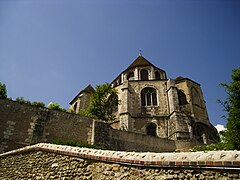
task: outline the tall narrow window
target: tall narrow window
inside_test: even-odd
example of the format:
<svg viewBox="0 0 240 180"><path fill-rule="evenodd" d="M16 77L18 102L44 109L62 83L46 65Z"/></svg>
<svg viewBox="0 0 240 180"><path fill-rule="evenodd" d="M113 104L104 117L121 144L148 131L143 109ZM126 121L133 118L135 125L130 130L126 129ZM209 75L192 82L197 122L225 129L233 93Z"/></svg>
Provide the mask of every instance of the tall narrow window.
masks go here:
<svg viewBox="0 0 240 180"><path fill-rule="evenodd" d="M155 78L156 80L160 80L160 74L157 70L155 73Z"/></svg>
<svg viewBox="0 0 240 180"><path fill-rule="evenodd" d="M141 102L142 106L156 106L157 104L157 94L155 89L153 88L148 87L144 88L141 92Z"/></svg>
<svg viewBox="0 0 240 180"><path fill-rule="evenodd" d="M187 104L187 101L185 93L181 90L178 90L178 97L179 105L183 105Z"/></svg>
<svg viewBox="0 0 240 180"><path fill-rule="evenodd" d="M110 112L111 114L117 112L118 110L118 95L112 95L109 97L109 101L111 104L111 106L109 110L109 114Z"/></svg>
<svg viewBox="0 0 240 180"><path fill-rule="evenodd" d="M134 73L132 72L130 72L127 77L128 80L134 80Z"/></svg>
<svg viewBox="0 0 240 180"><path fill-rule="evenodd" d="M140 74L141 76L141 80L148 80L148 71L144 69L143 70L142 69Z"/></svg>

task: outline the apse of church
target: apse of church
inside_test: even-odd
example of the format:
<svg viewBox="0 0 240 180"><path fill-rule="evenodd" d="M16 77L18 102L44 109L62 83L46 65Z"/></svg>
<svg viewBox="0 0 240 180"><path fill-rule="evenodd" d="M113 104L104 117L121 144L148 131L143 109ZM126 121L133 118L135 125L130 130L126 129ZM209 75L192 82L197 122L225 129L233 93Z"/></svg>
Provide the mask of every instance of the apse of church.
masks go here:
<svg viewBox="0 0 240 180"><path fill-rule="evenodd" d="M188 78L185 78L180 76L175 79L168 79L165 71L155 66L141 55L139 55L128 68L121 73L111 82L111 86L117 90L119 103L116 114L116 121L114 128L121 130L144 134L161 138L165 138L174 140L183 139L194 139L206 144L218 141L218 135L216 130L209 121L208 115L203 95L200 84ZM82 108L86 108L90 95L94 90L90 85L85 90L81 91L70 103L71 107L75 112L79 112Z"/></svg>

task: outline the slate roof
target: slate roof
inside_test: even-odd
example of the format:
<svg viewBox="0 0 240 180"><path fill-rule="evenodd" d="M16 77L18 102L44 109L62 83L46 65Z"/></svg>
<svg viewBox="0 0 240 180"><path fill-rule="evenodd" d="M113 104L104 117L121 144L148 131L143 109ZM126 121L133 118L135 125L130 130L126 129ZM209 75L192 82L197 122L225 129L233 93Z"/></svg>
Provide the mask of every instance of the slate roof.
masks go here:
<svg viewBox="0 0 240 180"><path fill-rule="evenodd" d="M75 96L71 102L68 104L73 104L74 101L78 98L80 94L84 92L88 93L92 94L91 93L95 92L95 89L89 84L86 88L80 91L77 95L78 96Z"/></svg>
<svg viewBox="0 0 240 180"><path fill-rule="evenodd" d="M95 89L89 84L85 89L80 92L83 92L91 93L95 92Z"/></svg>
<svg viewBox="0 0 240 180"><path fill-rule="evenodd" d="M140 55L132 62L133 63L129 65L127 69L126 69L117 76L111 83L111 84L118 79L121 75L123 73L127 71L136 67L151 66L155 68L160 70L161 71L165 72L165 71L159 68L154 65L149 61L141 55Z"/></svg>
<svg viewBox="0 0 240 180"><path fill-rule="evenodd" d="M131 65L125 70L128 70L136 67L145 66L151 66L155 67L155 66L142 56L140 55L136 58L138 59L135 59Z"/></svg>
<svg viewBox="0 0 240 180"><path fill-rule="evenodd" d="M176 85L177 84L184 81L190 81L200 86L200 84L195 81L191 79L180 76L178 76L175 80Z"/></svg>

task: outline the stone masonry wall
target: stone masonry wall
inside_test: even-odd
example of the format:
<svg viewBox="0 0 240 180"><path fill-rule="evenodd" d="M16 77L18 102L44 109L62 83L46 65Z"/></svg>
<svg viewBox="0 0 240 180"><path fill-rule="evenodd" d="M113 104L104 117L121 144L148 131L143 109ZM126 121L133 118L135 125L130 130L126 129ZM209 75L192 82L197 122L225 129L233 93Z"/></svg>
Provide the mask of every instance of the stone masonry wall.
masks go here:
<svg viewBox="0 0 240 180"><path fill-rule="evenodd" d="M11 157L1 159L0 170L0 177L4 179L70 179L130 179L152 179L212 179L236 179L240 178L239 174L234 174L221 172L217 172L210 170L203 170L201 171L197 170L185 169L177 168L179 169L159 168L139 167L135 167L123 165L106 163L89 160L73 157L55 154L51 153L37 152L33 152L33 153Z"/></svg>
<svg viewBox="0 0 240 180"><path fill-rule="evenodd" d="M118 150L135 151L142 151L157 152L161 152L174 151L176 148L175 141L167 139L159 138L142 134L140 134L132 132L122 131L116 130L112 128L107 124L102 122L96 121L95 122L94 129L95 133L94 140L94 144L110 149Z"/></svg>
<svg viewBox="0 0 240 180"><path fill-rule="evenodd" d="M44 108L22 104L12 101L0 99L0 153L28 145L33 144L40 142L52 142L60 140L65 141L79 141L91 143L92 131L92 122L93 120L86 117L72 114L55 110L51 110Z"/></svg>
<svg viewBox="0 0 240 180"><path fill-rule="evenodd" d="M179 156L175 153L140 153L97 150L85 148L78 148L45 144L41 144L25 148L0 155L0 177L3 179L170 179L217 179L221 180L232 179L240 179L239 162L239 151L219 152L215 152L179 153ZM201 160L200 165L196 160ZM160 161L156 161L157 159L161 160L161 164Z"/></svg>
<svg viewBox="0 0 240 180"><path fill-rule="evenodd" d="M0 99L0 153L19 148L24 146L41 142L46 142L53 143L57 141L73 141L82 142L90 144L94 144L98 146L116 150L135 151L151 151L156 152L173 151L176 149L175 142L171 140L144 135L131 132L115 130L116 129L111 128L109 124L82 116L77 115L55 110L22 104L12 101Z"/></svg>

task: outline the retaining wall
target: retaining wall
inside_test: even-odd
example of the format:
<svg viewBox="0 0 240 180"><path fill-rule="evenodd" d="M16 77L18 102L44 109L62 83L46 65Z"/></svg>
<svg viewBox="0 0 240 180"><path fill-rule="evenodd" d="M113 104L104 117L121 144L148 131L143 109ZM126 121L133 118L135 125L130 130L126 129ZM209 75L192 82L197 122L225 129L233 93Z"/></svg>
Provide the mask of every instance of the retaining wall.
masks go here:
<svg viewBox="0 0 240 180"><path fill-rule="evenodd" d="M41 142L53 142L61 140L62 141L79 141L91 143L92 131L92 124L93 120L89 118L56 110L52 110L45 108L23 104L18 103L13 101L0 99L0 153L19 148L24 146Z"/></svg>
<svg viewBox="0 0 240 180"><path fill-rule="evenodd" d="M124 150L129 151L141 151L160 152L175 151L176 148L175 141L167 139L160 138L132 132L122 131L117 130L112 128L108 124L97 121L95 121L94 126L95 126L94 131L95 132L94 137L94 144L101 147L101 146L110 149L124 151Z"/></svg>

